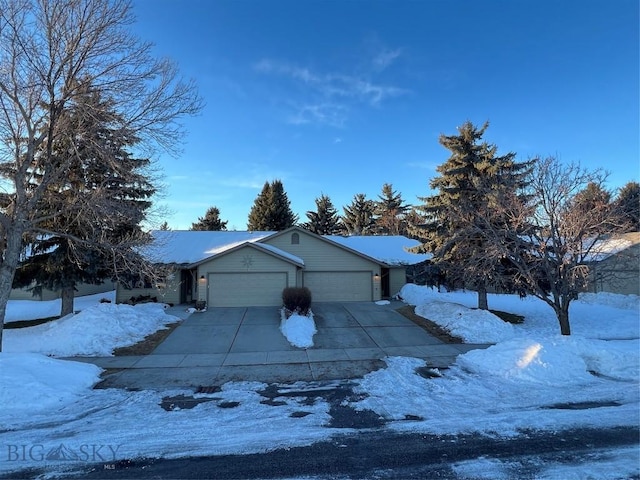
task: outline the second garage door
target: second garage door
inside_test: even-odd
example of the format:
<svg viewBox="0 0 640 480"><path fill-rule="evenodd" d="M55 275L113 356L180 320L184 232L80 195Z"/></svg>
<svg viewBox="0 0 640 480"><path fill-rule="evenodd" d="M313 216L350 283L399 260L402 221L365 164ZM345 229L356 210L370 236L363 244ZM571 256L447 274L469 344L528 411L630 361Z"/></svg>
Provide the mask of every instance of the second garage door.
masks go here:
<svg viewBox="0 0 640 480"><path fill-rule="evenodd" d="M368 271L366 272L304 272L304 285L311 290L313 302L334 301L372 301L372 273Z"/></svg>
<svg viewBox="0 0 640 480"><path fill-rule="evenodd" d="M282 304L282 291L287 285L287 274L283 272L270 272L266 273L254 272L245 272L241 273L223 273L209 274L209 284L208 305L214 307L253 306L278 306Z"/></svg>

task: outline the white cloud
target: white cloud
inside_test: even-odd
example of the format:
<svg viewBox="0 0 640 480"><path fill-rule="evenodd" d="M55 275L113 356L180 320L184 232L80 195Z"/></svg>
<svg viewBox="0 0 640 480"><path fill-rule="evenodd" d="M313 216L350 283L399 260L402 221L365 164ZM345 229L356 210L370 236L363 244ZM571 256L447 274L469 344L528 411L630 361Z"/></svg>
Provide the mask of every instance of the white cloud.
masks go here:
<svg viewBox="0 0 640 480"><path fill-rule="evenodd" d="M314 124L318 123L327 125L338 128L344 127L347 117L347 107L343 105L331 103L318 104L306 105L298 107L296 112L288 118L288 122L295 125Z"/></svg>
<svg viewBox="0 0 640 480"><path fill-rule="evenodd" d="M307 101L291 102L295 111L288 119L289 123L298 125L309 124L321 124L337 127L344 127L350 106L363 105L378 107L387 100L408 94L409 90L393 85L379 83L370 77L389 67L401 54L401 50L383 49L372 58L368 72L355 74L341 71L324 73L289 63L266 58L261 60L254 65L255 71L267 75L285 77L302 86L304 95L310 97Z"/></svg>
<svg viewBox="0 0 640 480"><path fill-rule="evenodd" d="M372 62L374 67L378 72L384 70L393 64L397 58L401 56L402 50L398 48L394 50L386 49L386 48L382 50L374 57Z"/></svg>

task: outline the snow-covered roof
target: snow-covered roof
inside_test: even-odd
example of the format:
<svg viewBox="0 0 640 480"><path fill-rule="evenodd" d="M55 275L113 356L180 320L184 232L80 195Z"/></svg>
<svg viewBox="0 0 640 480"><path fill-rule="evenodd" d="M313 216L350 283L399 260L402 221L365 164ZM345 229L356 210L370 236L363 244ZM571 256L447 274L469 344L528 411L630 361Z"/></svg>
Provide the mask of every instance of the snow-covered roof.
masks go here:
<svg viewBox="0 0 640 480"><path fill-rule="evenodd" d="M273 246L269 244L263 243L259 243L255 242L256 247L262 248L278 255L284 257L301 266L304 266L304 260L290 253Z"/></svg>
<svg viewBox="0 0 640 480"><path fill-rule="evenodd" d="M271 235L276 232L221 231L153 231L152 235L154 239L153 243L146 247L144 254L153 262L171 264L194 264L247 242L255 242Z"/></svg>
<svg viewBox="0 0 640 480"><path fill-rule="evenodd" d="M433 256L430 254L417 254L408 252L407 249L420 245L419 241L402 236L338 236L333 235L325 237L344 246L389 265L412 265L429 259Z"/></svg>
<svg viewBox="0 0 640 480"><path fill-rule="evenodd" d="M585 262L598 262L604 260L610 256L615 255L640 242L640 232L631 232L604 239L599 239L592 242L591 243L587 242L590 252L585 258Z"/></svg>
<svg viewBox="0 0 640 480"><path fill-rule="evenodd" d="M246 243L251 243L260 248L290 260L300 265L304 265L303 259L265 243L262 241L278 232L220 231L152 231L154 242L145 249L145 254L152 262L171 264L194 264L236 248ZM388 265L411 265L431 258L431 254L417 254L409 253L406 249L419 245L418 241L401 236L325 236L330 240L343 246Z"/></svg>

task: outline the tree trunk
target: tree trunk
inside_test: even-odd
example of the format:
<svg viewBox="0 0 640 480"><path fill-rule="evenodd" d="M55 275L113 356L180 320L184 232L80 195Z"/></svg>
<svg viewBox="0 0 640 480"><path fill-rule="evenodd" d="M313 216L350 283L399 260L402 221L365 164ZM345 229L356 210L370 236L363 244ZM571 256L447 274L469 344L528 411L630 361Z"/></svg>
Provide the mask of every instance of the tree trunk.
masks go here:
<svg viewBox="0 0 640 480"><path fill-rule="evenodd" d="M70 314L74 312L74 302L75 286L73 281L70 285L66 285L62 288L61 295L61 311L60 316L63 317Z"/></svg>
<svg viewBox="0 0 640 480"><path fill-rule="evenodd" d="M24 230L14 227L6 230L6 247L4 250L4 257L0 264L0 353L2 350L2 336L7 304L12 290L13 281L19 260L22 246L22 235Z"/></svg>
<svg viewBox="0 0 640 480"><path fill-rule="evenodd" d="M486 286L483 284L478 286L477 290L478 298L478 308L482 310L488 310L488 304L487 291Z"/></svg>
<svg viewBox="0 0 640 480"><path fill-rule="evenodd" d="M561 333L563 335L571 335L568 307L566 308L561 308L556 311L557 316L559 321Z"/></svg>

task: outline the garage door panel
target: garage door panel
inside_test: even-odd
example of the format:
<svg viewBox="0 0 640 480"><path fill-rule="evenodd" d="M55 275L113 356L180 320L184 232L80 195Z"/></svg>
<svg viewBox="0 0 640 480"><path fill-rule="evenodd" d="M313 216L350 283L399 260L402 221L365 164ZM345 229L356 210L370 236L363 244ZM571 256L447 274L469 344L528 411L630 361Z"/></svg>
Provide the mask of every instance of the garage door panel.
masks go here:
<svg viewBox="0 0 640 480"><path fill-rule="evenodd" d="M241 273L219 273L209 274L209 284L208 305L215 307L254 306L278 306L282 304L282 290L287 286L287 272L243 272Z"/></svg>
<svg viewBox="0 0 640 480"><path fill-rule="evenodd" d="M303 281L305 286L311 290L313 302L334 301L372 301L372 295L371 272L305 272Z"/></svg>

